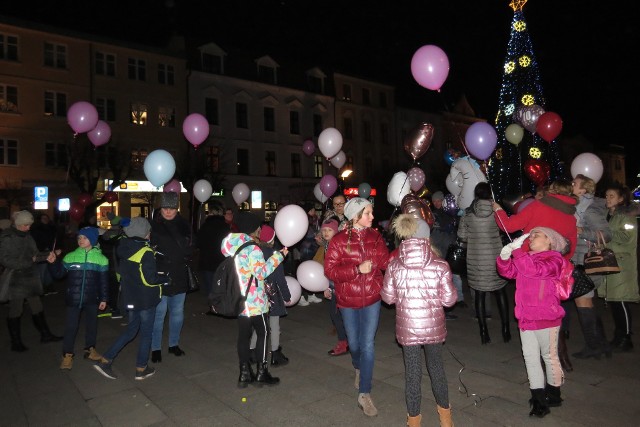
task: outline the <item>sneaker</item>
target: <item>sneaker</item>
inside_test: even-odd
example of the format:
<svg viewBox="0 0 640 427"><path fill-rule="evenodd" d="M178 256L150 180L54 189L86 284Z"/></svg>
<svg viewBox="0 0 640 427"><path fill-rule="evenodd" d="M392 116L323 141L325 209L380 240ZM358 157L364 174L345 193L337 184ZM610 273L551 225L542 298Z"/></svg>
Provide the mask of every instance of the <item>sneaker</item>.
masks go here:
<svg viewBox="0 0 640 427"><path fill-rule="evenodd" d="M297 305L300 306L308 306L310 303L303 297L301 297Z"/></svg>
<svg viewBox="0 0 640 427"><path fill-rule="evenodd" d="M97 317L99 318L108 317L112 317L112 313L110 311L106 311L106 310L104 311L99 311Z"/></svg>
<svg viewBox="0 0 640 427"><path fill-rule="evenodd" d="M354 384L355 388L359 390L360 375L360 371L359 369L355 369L355 379Z"/></svg>
<svg viewBox="0 0 640 427"><path fill-rule="evenodd" d="M136 371L135 380L143 380L155 374L155 369L147 366L142 370L136 367Z"/></svg>
<svg viewBox="0 0 640 427"><path fill-rule="evenodd" d="M310 303L321 303L323 300L315 295L316 294L312 294L307 297L307 301Z"/></svg>
<svg viewBox="0 0 640 427"><path fill-rule="evenodd" d="M121 319L123 318L123 314L118 310L116 309L111 312L111 318L114 319Z"/></svg>
<svg viewBox="0 0 640 427"><path fill-rule="evenodd" d="M370 417L377 416L378 412L372 401L369 393L360 393L357 400L358 404L358 407L362 409L365 414Z"/></svg>
<svg viewBox="0 0 640 427"><path fill-rule="evenodd" d="M102 360L102 356L95 350L95 347L91 346L91 347L84 349L84 359L88 359L94 361L100 361Z"/></svg>
<svg viewBox="0 0 640 427"><path fill-rule="evenodd" d="M95 369L102 375L107 378L112 379L117 379L117 377L113 371L111 365L111 363L105 362L99 362L94 365L94 369Z"/></svg>
<svg viewBox="0 0 640 427"><path fill-rule="evenodd" d="M71 370L73 365L73 359L74 355L71 353L67 353L63 355L63 358L60 367L61 370Z"/></svg>

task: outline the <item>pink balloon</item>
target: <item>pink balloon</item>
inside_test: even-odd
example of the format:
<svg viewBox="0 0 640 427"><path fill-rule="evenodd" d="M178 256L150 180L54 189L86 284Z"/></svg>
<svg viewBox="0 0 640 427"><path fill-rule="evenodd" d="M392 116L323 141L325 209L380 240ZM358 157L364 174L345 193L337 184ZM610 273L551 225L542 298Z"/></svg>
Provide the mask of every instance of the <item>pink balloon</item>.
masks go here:
<svg viewBox="0 0 640 427"><path fill-rule="evenodd" d="M298 280L291 276L285 276L286 282L290 292L291 296L291 300L288 302L285 301L285 305L288 307L295 305L300 300L301 294L302 289Z"/></svg>
<svg viewBox="0 0 640 427"><path fill-rule="evenodd" d="M210 130L208 122L205 117L197 113L192 113L186 117L183 123L183 133L187 140L196 148L207 139Z"/></svg>
<svg viewBox="0 0 640 427"><path fill-rule="evenodd" d="M94 129L88 132L87 135L92 144L96 147L106 144L110 140L111 134L111 130L109 126L105 121L99 120L96 125Z"/></svg>
<svg viewBox="0 0 640 427"><path fill-rule="evenodd" d="M447 56L443 50L437 46L433 45L425 45L418 49L414 54L411 61L411 71L414 78L419 85L431 90L439 90L447 78L449 71L449 61Z"/></svg>
<svg viewBox="0 0 640 427"><path fill-rule="evenodd" d="M91 103L84 101L80 101L73 104L69 109L67 113L67 120L72 129L77 133L83 133L88 132L95 128L98 122L99 118L97 110Z"/></svg>
<svg viewBox="0 0 640 427"><path fill-rule="evenodd" d="M478 159L485 160L489 158L493 152L497 144L497 134L493 126L485 122L474 122L467 130L465 137L465 142L469 153Z"/></svg>
<svg viewBox="0 0 640 427"><path fill-rule="evenodd" d="M426 177L424 171L418 167L414 167L409 170L407 174L411 190L415 192L416 191L420 190L423 186L425 182Z"/></svg>
<svg viewBox="0 0 640 427"><path fill-rule="evenodd" d="M331 158L330 163L335 167L339 169L343 167L346 162L346 154L341 150L340 152Z"/></svg>
<svg viewBox="0 0 640 427"><path fill-rule="evenodd" d="M325 290L329 287L329 281L324 274L324 266L317 261L313 260L308 260L302 262L298 267L296 273L297 280L303 288L311 292L321 292Z"/></svg>
<svg viewBox="0 0 640 427"><path fill-rule="evenodd" d="M308 156L310 156L314 154L315 150L315 145L312 140L309 140L309 139L304 141L302 148L303 152Z"/></svg>
<svg viewBox="0 0 640 427"><path fill-rule="evenodd" d="M334 194L337 189L338 185L337 180L333 175L327 175L329 174L323 176L320 182L320 188L322 192L325 196L330 197Z"/></svg>
<svg viewBox="0 0 640 427"><path fill-rule="evenodd" d="M285 206L278 211L274 220L274 227L278 240L286 247L290 247L301 241L306 234L309 226L309 222L307 214L302 207L294 204Z"/></svg>
<svg viewBox="0 0 640 427"><path fill-rule="evenodd" d="M163 192L168 193L166 192L171 192L180 193L182 189L181 184L177 179L173 179L163 185Z"/></svg>
<svg viewBox="0 0 640 427"><path fill-rule="evenodd" d="M333 128L325 128L320 134L318 138L318 144L321 152L326 158L330 158L338 154L342 147L343 141L341 133L337 129Z"/></svg>

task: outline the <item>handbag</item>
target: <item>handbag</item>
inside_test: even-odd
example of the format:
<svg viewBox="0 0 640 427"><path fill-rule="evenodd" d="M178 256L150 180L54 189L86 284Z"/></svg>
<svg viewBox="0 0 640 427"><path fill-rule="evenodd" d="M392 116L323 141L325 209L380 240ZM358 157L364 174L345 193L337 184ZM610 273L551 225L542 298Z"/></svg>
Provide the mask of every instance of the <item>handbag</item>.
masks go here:
<svg viewBox="0 0 640 427"><path fill-rule="evenodd" d="M588 251L584 257L584 269L587 274L601 274L599 275L619 273L620 269L614 252L609 248L607 248L601 231L597 231L597 236L598 242L592 245L590 242Z"/></svg>
<svg viewBox="0 0 640 427"><path fill-rule="evenodd" d="M573 286L570 294L568 299L570 300L575 298L580 297L595 289L595 284L586 272L584 266L580 265L575 265L573 271L572 276L574 280Z"/></svg>
<svg viewBox="0 0 640 427"><path fill-rule="evenodd" d="M188 293L197 292L200 288L200 283L199 279L197 275L193 270L190 265L186 264L187 273L188 279Z"/></svg>
<svg viewBox="0 0 640 427"><path fill-rule="evenodd" d="M450 267L453 274L460 275L466 274L467 270L467 253L466 244L456 240L456 243L452 243L448 248L447 253L445 259L448 263Z"/></svg>
<svg viewBox="0 0 640 427"><path fill-rule="evenodd" d="M265 280L263 283L264 283L265 292L271 305L275 304L277 300L276 298L279 291L278 286L277 284Z"/></svg>

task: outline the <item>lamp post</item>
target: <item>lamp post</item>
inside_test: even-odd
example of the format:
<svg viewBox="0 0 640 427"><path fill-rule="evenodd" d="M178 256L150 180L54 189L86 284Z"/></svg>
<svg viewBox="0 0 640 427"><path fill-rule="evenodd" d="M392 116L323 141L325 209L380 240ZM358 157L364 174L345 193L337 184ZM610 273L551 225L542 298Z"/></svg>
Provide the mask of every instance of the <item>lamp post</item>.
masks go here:
<svg viewBox="0 0 640 427"><path fill-rule="evenodd" d="M341 187L342 194L344 194L345 186L345 179L349 177L353 172L353 170L349 169L344 169L340 175L340 176L342 183Z"/></svg>

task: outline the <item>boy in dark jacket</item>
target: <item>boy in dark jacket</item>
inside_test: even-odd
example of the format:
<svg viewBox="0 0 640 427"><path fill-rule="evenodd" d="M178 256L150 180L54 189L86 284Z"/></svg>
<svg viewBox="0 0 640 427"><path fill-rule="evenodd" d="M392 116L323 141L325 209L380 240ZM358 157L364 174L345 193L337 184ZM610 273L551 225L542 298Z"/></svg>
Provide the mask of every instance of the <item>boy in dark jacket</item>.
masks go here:
<svg viewBox="0 0 640 427"><path fill-rule="evenodd" d="M85 341L84 358L96 361L100 360L101 356L95 349L97 337L97 318L98 310L105 310L108 296L108 260L96 246L99 234L97 227L86 227L79 230L77 237L78 248L66 255L61 264L55 264L57 270L67 270L67 286L65 298L66 310L66 319L63 343L63 358L59 369L72 370L74 354L74 345L81 314L85 311Z"/></svg>
<svg viewBox="0 0 640 427"><path fill-rule="evenodd" d="M102 375L111 379L118 379L112 369L112 362L122 349L139 334L140 338L136 363L135 380L143 380L155 373L155 369L148 366L148 362L156 307L160 301L162 293L162 286L166 280L157 273L155 255L149 244L151 225L144 217L132 218L130 224L123 229L127 237L119 243L117 253L120 260L119 272L121 276L122 295L129 318L127 328L104 354L101 360L93 367Z"/></svg>

